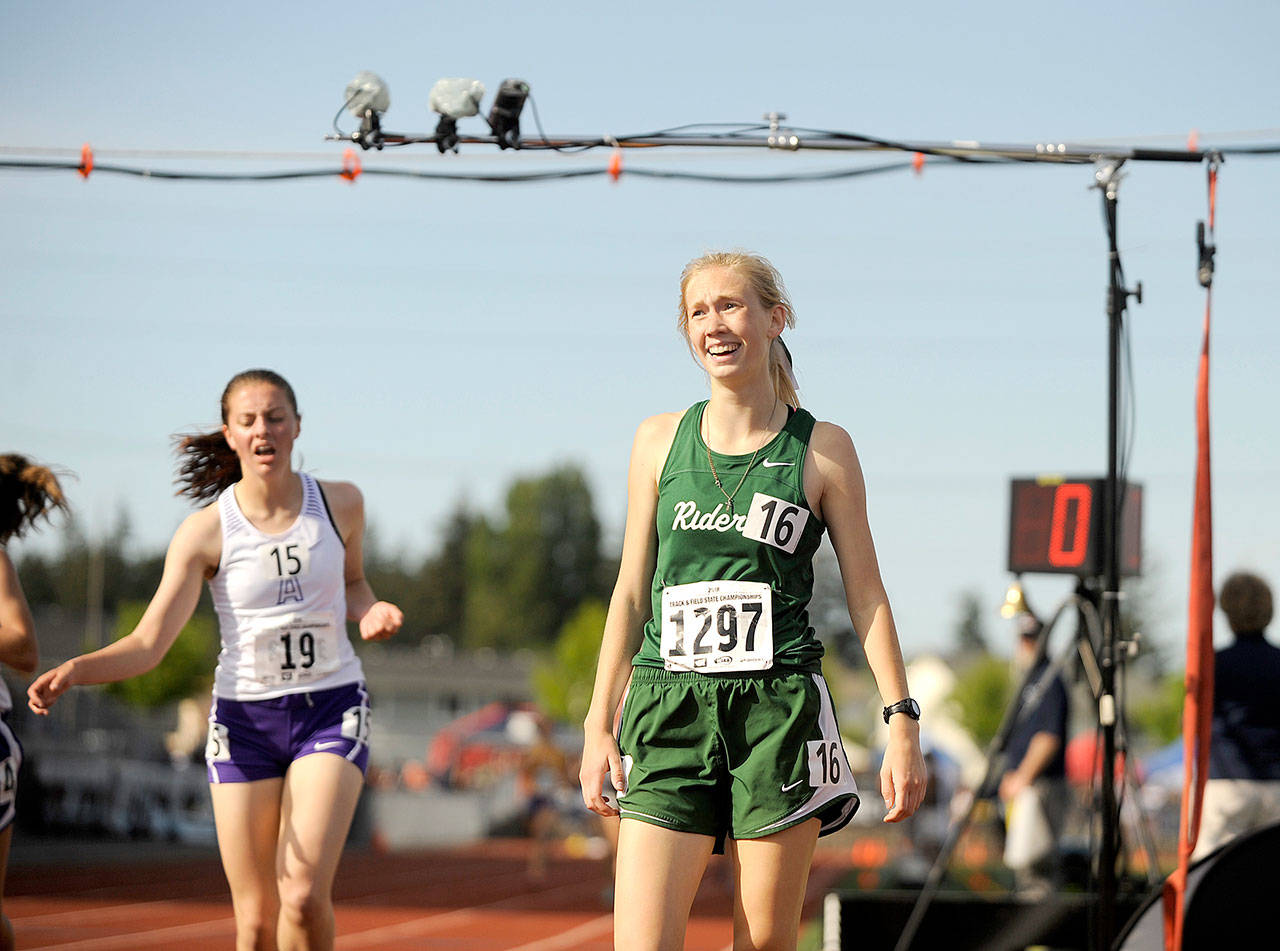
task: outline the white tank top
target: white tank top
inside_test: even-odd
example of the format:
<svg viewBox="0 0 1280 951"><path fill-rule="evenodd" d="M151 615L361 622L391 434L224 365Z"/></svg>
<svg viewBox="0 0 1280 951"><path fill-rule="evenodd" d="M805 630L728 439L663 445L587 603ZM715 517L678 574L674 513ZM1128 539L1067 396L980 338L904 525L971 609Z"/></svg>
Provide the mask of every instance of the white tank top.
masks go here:
<svg viewBox="0 0 1280 951"><path fill-rule="evenodd" d="M267 699L297 692L321 690L362 680L362 669L347 636L344 567L345 550L317 481L302 472L303 504L296 522L282 534L267 534L254 527L241 511L232 485L219 495L218 506L222 531L222 549L218 572L208 581L221 632L221 647L213 688L216 697L238 700Z"/></svg>

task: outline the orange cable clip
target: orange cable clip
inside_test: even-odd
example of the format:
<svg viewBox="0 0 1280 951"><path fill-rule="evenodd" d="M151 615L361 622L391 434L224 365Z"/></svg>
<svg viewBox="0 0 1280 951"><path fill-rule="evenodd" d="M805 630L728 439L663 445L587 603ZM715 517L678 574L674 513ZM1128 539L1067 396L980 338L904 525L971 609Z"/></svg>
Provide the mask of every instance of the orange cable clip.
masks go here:
<svg viewBox="0 0 1280 951"><path fill-rule="evenodd" d="M362 167L361 162L358 156L352 148L348 148L344 150L343 159L343 168L339 176L353 184L362 172Z"/></svg>
<svg viewBox="0 0 1280 951"><path fill-rule="evenodd" d="M93 153L90 145L86 143L82 146L81 157L81 163L77 169L82 178L87 180L93 169Z"/></svg>
<svg viewBox="0 0 1280 951"><path fill-rule="evenodd" d="M608 164L608 174L614 183L618 182L623 169L623 163L622 150L615 146Z"/></svg>
<svg viewBox="0 0 1280 951"><path fill-rule="evenodd" d="M912 159L912 166L913 170L916 175L921 175L925 162L925 155L921 152L915 152Z"/></svg>
<svg viewBox="0 0 1280 951"><path fill-rule="evenodd" d="M1188 137L1187 144L1187 150L1193 152L1198 151L1198 130L1192 129Z"/></svg>

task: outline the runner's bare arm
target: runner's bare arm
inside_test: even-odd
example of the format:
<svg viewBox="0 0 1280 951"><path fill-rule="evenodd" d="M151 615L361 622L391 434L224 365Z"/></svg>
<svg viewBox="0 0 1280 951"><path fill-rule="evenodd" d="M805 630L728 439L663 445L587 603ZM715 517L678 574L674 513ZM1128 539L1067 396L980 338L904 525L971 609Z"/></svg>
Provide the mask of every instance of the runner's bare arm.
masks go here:
<svg viewBox="0 0 1280 951"><path fill-rule="evenodd" d="M636 431L629 468L627 516L621 561L603 633L592 700L584 725L584 747L579 779L585 804L593 811L608 817L618 813L601 797L603 779L608 772L616 790L624 788L621 759L611 726L630 671L629 656L634 650L641 629L651 613L650 598L657 551L655 524L658 478L679 421L678 412L647 418Z"/></svg>
<svg viewBox="0 0 1280 951"><path fill-rule="evenodd" d="M880 573L866 511L865 483L853 443L845 429L830 423L818 422L810 442L819 515L825 520L840 567L852 624L861 639L869 665L884 703L891 704L909 696L905 667L886 591ZM881 790L887 811L886 821L896 822L913 814L923 799L927 778L919 743L919 723L903 714L890 718L888 743L881 772ZM806 491L811 484L806 470Z"/></svg>
<svg viewBox="0 0 1280 951"><path fill-rule="evenodd" d="M396 605L377 599L364 573L363 560L363 538L365 523L363 499L359 490L354 484L346 482L324 482L322 486L326 498L332 506L335 522L345 546L344 577L348 619L357 622L363 640L384 640L398 632L403 622L403 614Z"/></svg>
<svg viewBox="0 0 1280 951"><path fill-rule="evenodd" d="M221 533L217 509L215 504L190 515L176 531L167 552L161 581L142 618L131 633L99 650L73 658L37 677L28 690L29 707L37 714L46 714L54 701L71 686L119 681L147 672L157 665L192 615L197 605L202 582L216 569L220 555Z"/></svg>
<svg viewBox="0 0 1280 951"><path fill-rule="evenodd" d="M0 548L0 662L24 674L29 674L35 670L38 662L38 649L34 631L34 624L14 566L5 551Z"/></svg>

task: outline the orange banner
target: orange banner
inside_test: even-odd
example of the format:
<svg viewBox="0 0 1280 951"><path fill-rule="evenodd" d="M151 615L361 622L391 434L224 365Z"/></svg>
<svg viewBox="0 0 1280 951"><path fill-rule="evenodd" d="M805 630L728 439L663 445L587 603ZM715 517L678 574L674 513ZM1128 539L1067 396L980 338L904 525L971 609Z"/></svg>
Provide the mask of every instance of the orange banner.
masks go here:
<svg viewBox="0 0 1280 951"><path fill-rule="evenodd" d="M1189 616L1185 681L1186 696L1183 714L1184 770L1177 867L1163 886L1165 951L1177 951L1181 948L1185 893L1189 863L1199 834L1204 786L1208 771L1214 683L1212 536L1209 389L1209 356L1211 299L1210 280L1206 282L1206 304L1196 392L1197 457L1190 579ZM1216 202L1216 166L1209 167L1209 199L1211 235Z"/></svg>

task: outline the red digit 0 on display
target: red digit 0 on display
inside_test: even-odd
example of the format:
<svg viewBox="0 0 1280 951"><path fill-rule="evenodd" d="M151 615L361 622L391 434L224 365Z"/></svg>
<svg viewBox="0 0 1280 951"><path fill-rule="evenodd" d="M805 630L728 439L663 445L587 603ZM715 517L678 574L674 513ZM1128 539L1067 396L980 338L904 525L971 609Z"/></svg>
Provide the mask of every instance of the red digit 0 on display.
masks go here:
<svg viewBox="0 0 1280 951"><path fill-rule="evenodd" d="M1067 568L1080 566L1086 558L1091 520L1092 489L1089 485L1082 483L1063 483L1055 490L1051 531L1047 555L1049 563L1054 566ZM1073 530L1069 539L1067 530L1073 502L1075 507Z"/></svg>

